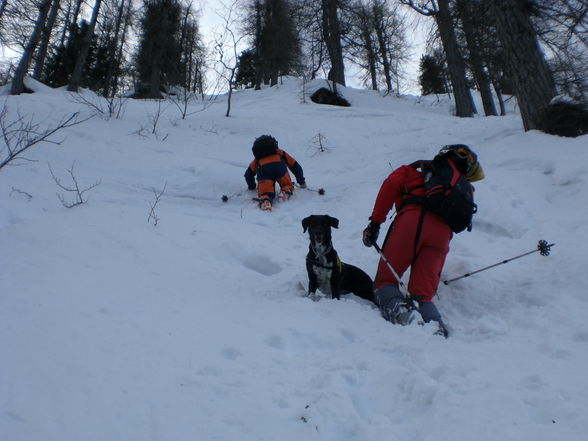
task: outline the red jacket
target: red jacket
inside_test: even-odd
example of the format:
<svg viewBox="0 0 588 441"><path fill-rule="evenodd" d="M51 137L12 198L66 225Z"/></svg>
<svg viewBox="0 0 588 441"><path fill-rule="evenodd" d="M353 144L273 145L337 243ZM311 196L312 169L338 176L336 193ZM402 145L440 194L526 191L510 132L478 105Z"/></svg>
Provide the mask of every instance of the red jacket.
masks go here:
<svg viewBox="0 0 588 441"><path fill-rule="evenodd" d="M409 194L418 195L424 195L424 182L422 174L412 166L404 165L392 172L384 181L378 193L370 219L375 222L380 223L385 222L387 215L394 205L397 211L401 208L402 204ZM400 210L403 212L407 210L415 210L420 209L419 205L410 204Z"/></svg>

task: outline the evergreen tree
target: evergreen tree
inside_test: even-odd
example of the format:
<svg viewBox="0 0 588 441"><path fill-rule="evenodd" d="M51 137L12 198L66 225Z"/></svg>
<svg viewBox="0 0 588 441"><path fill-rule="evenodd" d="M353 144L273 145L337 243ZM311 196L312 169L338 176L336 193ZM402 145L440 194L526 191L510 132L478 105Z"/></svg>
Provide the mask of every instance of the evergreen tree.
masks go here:
<svg viewBox="0 0 588 441"><path fill-rule="evenodd" d="M247 30L252 36L252 47L249 51L242 54L245 58L241 61L247 63L242 68L254 69L255 77L254 82L257 89L261 83L275 85L280 75L286 75L298 71L300 66L301 53L299 36L293 17L291 5L285 0L256 0L248 7ZM243 71L241 75L248 75Z"/></svg>
<svg viewBox="0 0 588 441"><path fill-rule="evenodd" d="M439 94L443 94L448 92L443 73L443 66L431 55L423 55L420 60L419 69L420 73L419 78L419 83L421 87L421 91L422 95Z"/></svg>
<svg viewBox="0 0 588 441"><path fill-rule="evenodd" d="M255 85L257 77L256 70L256 64L255 55L252 49L247 49L240 54L238 64L237 70L235 78L235 83L237 86L250 87L256 86Z"/></svg>
<svg viewBox="0 0 588 441"><path fill-rule="evenodd" d="M176 86L181 84L181 47L180 43L181 23L181 8L177 0L144 0L144 13L140 23L140 35L139 48L136 57L136 69L141 86L139 97L160 99L162 87Z"/></svg>

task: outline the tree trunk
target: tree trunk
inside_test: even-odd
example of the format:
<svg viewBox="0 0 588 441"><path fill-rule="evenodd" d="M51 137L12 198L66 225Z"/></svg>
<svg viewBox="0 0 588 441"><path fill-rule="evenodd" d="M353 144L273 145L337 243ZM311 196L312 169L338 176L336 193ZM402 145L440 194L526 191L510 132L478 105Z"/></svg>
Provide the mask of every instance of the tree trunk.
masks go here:
<svg viewBox="0 0 588 441"><path fill-rule="evenodd" d="M498 85L498 81L496 81L492 83L499 103L500 112L500 116L505 116L506 114L506 109L502 93L502 91L499 84Z"/></svg>
<svg viewBox="0 0 588 441"><path fill-rule="evenodd" d="M388 49L384 35L383 22L383 15L381 9L381 5L373 5L373 9L374 27L375 28L378 41L382 65L386 82L386 87L388 91L392 90L392 85L391 66L390 61L388 55Z"/></svg>
<svg viewBox="0 0 588 441"><path fill-rule="evenodd" d="M109 58L107 70L104 81L104 86L103 93L104 97L111 97L111 89L114 96L114 90L112 90L113 85L113 81L112 79L115 71L118 67L116 54L119 41L119 37L122 25L124 12L125 0L121 0L118 10L118 12L115 24L114 35L110 43L109 54Z"/></svg>
<svg viewBox="0 0 588 441"><path fill-rule="evenodd" d="M128 2L127 7L127 11L125 15L124 24L121 37L118 46L116 57L116 65L119 66L122 64L124 46L126 39L128 28L131 24L132 12L132 2ZM112 85L112 94L113 96L117 93L119 78L119 71L117 70L113 76Z"/></svg>
<svg viewBox="0 0 588 441"><path fill-rule="evenodd" d="M456 108L456 116L461 117L472 117L476 111L474 103L469 89L467 84L465 64L460 54L452 21L448 0L438 0L439 11L434 15L437 24L442 42L445 52Z"/></svg>
<svg viewBox="0 0 588 441"><path fill-rule="evenodd" d="M83 68L84 68L91 43L93 37L98 15L102 0L96 0L95 3L91 19L85 34L81 48L77 58L76 63L69 82L67 90L71 92L78 92L81 80L82 72Z"/></svg>
<svg viewBox="0 0 588 441"><path fill-rule="evenodd" d="M25 91L24 82L24 78L30 66L34 52L40 40L42 31L45 25L52 0L44 0L39 7L39 13L34 28L18 65L15 71L10 93L13 95L19 95Z"/></svg>
<svg viewBox="0 0 588 441"><path fill-rule="evenodd" d="M371 81L373 90L378 90L377 78L376 59L376 55L372 38L368 25L365 22L365 26L363 29L364 36L365 48L367 55L368 68L370 73Z"/></svg>
<svg viewBox="0 0 588 441"><path fill-rule="evenodd" d="M256 20L255 33L256 31L254 47L255 79L255 90L260 90L263 79L263 69L261 50L262 28L262 15L261 4L258 0L255 3L255 16Z"/></svg>
<svg viewBox="0 0 588 441"><path fill-rule="evenodd" d="M527 2L519 0L495 0L492 4L496 21L497 32L504 49L506 65L520 109L524 130L542 129L542 115L545 108L557 93L552 74L549 70L538 44L536 33L530 20Z"/></svg>
<svg viewBox="0 0 588 441"><path fill-rule="evenodd" d="M33 76L37 80L41 82L44 65L48 50L51 34L56 21L57 15L60 8L60 0L53 0L46 24L43 29L39 47L37 54Z"/></svg>
<svg viewBox="0 0 588 441"><path fill-rule="evenodd" d="M331 63L331 67L328 74L328 79L344 86L346 85L345 80L344 64L342 52L340 30L338 14L337 0L322 0L322 29L323 35Z"/></svg>
<svg viewBox="0 0 588 441"><path fill-rule="evenodd" d="M457 0L458 11L462 22L463 30L470 56L470 60L475 79L480 92L485 113L486 116L496 116L497 112L492 93L491 85L483 64L480 46L478 42L471 16L472 12L469 6L469 0Z"/></svg>

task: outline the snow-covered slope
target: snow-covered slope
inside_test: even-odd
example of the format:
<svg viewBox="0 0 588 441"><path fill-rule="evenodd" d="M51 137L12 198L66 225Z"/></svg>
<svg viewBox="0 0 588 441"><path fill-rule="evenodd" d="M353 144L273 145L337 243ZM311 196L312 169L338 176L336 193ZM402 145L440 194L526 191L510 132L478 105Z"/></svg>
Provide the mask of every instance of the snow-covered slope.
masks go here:
<svg viewBox="0 0 588 441"><path fill-rule="evenodd" d="M588 345L587 204L588 151L585 138L569 139L522 131L517 111L501 118L454 119L446 100L382 97L371 91L344 89L352 108L322 107L302 98L300 81L292 79L275 88L234 93L231 117L225 119L226 97L209 106L193 103L194 113L183 121L174 105L164 104L154 134L152 124L159 105L154 102L129 101L122 119L95 118L55 135L61 145L43 144L31 148L22 159L0 171L0 439L8 441L297 441L301 440L388 441L583 441L588 427ZM300 221L309 214L328 214L341 220L332 240L341 258L374 275L379 255L362 245L361 236L382 180L399 164L430 158L446 143L467 143L477 151L487 177L476 185L477 213L473 232L455 235L442 277L446 280L534 249L541 238L556 243L549 258L537 253L439 288L437 303L453 334L448 340L432 335L433 327L414 325L400 328L384 321L373 307L356 297L315 302L304 297L306 240ZM311 190L299 190L291 201L277 205L272 213L261 212L251 201L243 179L254 138L269 133L302 164L310 189L325 188L324 197ZM37 94L4 98L12 119L18 113L48 126L73 112L92 113L62 90L52 90L36 84ZM73 198L57 186L49 169L66 186L72 169L82 189L101 183L86 193L88 203L66 210L58 198ZM321 152L313 139L321 134L326 151ZM148 217L153 204L157 225ZM325 83L306 85L308 93Z"/></svg>

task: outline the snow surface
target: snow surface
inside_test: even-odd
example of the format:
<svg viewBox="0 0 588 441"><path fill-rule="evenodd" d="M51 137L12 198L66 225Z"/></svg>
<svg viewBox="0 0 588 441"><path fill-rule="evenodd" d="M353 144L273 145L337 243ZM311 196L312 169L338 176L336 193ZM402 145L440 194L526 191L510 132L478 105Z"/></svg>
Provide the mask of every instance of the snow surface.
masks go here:
<svg viewBox="0 0 588 441"><path fill-rule="evenodd" d="M276 88L234 93L231 117L225 118L226 96L207 107L194 102L194 114L182 120L176 107L165 103L154 135L149 128L158 104L152 101L128 101L122 119L95 118L54 135L60 145L44 143L31 148L22 159L0 171L0 441L298 441L302 440L363 441L585 441L588 437L588 246L588 138L566 139L523 130L516 108L505 117L454 118L447 98L383 97L372 91L343 89L352 108L326 107L303 101L301 82L292 78ZM383 320L371 305L355 296L314 302L305 297L307 240L300 221L309 214L328 214L341 220L332 240L342 260L374 274L379 255L360 241L381 182L396 166L432 156L446 143L468 143L477 151L487 177L476 185L477 213L473 231L455 235L442 276L442 281L535 249L540 238L556 243L549 257L533 254L439 288L436 302L452 332L448 340L433 335L433 325L397 327ZM311 190L298 190L292 200L276 205L273 213L262 212L252 203L243 178L255 136L271 133L303 166L310 189L325 188L324 197ZM85 116L92 113L63 90L53 90L29 81L36 94L3 97L10 112L49 125L78 110ZM87 203L67 210L57 196L72 197L57 186L48 167L64 185L70 184L68 171L75 163L74 173L82 188L101 183L86 193ZM320 132L328 150L320 152L313 140ZM148 221L151 206L165 189L154 211L159 222ZM307 84L307 94L325 83Z"/></svg>

